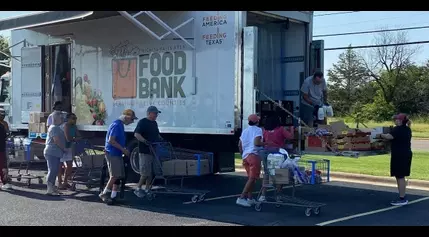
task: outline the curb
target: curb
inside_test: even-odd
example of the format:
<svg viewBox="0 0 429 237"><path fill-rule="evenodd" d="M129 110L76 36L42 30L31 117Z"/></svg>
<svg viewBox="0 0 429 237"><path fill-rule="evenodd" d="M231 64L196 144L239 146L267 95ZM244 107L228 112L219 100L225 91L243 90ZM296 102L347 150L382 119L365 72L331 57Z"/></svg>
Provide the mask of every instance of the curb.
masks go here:
<svg viewBox="0 0 429 237"><path fill-rule="evenodd" d="M334 180L345 180L351 182L361 183L362 182L373 183L377 183L387 185L391 185L395 186L397 185L396 180L392 177L384 177L368 175L358 174L339 172L330 172L330 178ZM411 186L415 188L420 188L429 189L429 181L417 180L412 180L408 179L408 186ZM245 172L245 171L242 167L236 166L235 168L236 172Z"/></svg>

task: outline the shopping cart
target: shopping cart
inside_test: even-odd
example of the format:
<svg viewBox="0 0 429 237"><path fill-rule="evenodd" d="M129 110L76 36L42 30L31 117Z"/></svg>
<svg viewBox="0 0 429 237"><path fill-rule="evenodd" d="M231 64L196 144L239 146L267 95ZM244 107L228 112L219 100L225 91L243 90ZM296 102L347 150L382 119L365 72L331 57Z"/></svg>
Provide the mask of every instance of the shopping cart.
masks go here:
<svg viewBox="0 0 429 237"><path fill-rule="evenodd" d="M297 159L296 165L291 168L280 169L268 166L266 161L264 165L263 173L267 173L270 180L269 183L264 182L258 196L254 209L261 212L263 204L273 204L277 207L286 206L301 207L305 207L305 215L309 217L313 214L319 215L322 207L327 204L300 199L295 196L296 188L297 184L302 185L318 185L326 182L330 182L330 161L325 159L317 160L312 160L298 159L301 157L291 155L289 159ZM263 189L275 189L282 185L289 185L292 184L292 196L283 195L277 192L272 196L266 196L264 201L260 201Z"/></svg>
<svg viewBox="0 0 429 237"><path fill-rule="evenodd" d="M153 143L149 146L150 150L154 157L153 166L154 175L149 190L146 194L146 199L150 201L154 199L157 194L188 195L192 195L191 201L195 203L204 201L206 194L210 191L204 190L187 189L183 187L184 179L185 177L202 176L213 172L213 154L211 153L193 150L177 148L173 148L170 142L159 142L157 143ZM164 187L154 187L155 180L164 180ZM180 180L180 186L175 186L168 183L173 180ZM132 162L135 167L139 167L137 163L138 159L134 158ZM195 164L195 170L187 169L191 166L190 163ZM208 164L204 172L201 167L203 163ZM182 167L180 170L176 167Z"/></svg>
<svg viewBox="0 0 429 237"><path fill-rule="evenodd" d="M27 186L31 186L31 179L37 179L39 184L43 184L43 176L39 175L34 175L30 174L29 170L32 164L37 163L44 163L46 162L43 155L43 150L45 146L45 141L41 139L29 139L22 136L11 136L6 140L7 148L8 168L15 168L18 163L17 173L13 173L9 169L9 179L15 179L19 182L22 180L26 180ZM24 173L20 172L25 169Z"/></svg>
<svg viewBox="0 0 429 237"><path fill-rule="evenodd" d="M95 148L88 140L80 140L74 143L74 154L73 158L74 164L74 168L71 178L71 190L74 191L76 190L76 184L85 185L89 189L98 185L99 181L100 175L102 171L105 160L104 156L104 152Z"/></svg>

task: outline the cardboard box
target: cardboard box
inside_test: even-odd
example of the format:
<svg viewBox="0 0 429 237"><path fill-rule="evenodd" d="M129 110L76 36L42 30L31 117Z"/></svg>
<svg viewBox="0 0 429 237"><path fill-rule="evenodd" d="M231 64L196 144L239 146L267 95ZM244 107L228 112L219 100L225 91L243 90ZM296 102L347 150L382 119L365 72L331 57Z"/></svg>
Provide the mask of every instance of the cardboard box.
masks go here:
<svg viewBox="0 0 429 237"><path fill-rule="evenodd" d="M42 133L46 133L47 131L46 123L29 123L29 132Z"/></svg>
<svg viewBox="0 0 429 237"><path fill-rule="evenodd" d="M30 123L28 124L29 132L34 132L38 133L39 129L39 124L35 123Z"/></svg>
<svg viewBox="0 0 429 237"><path fill-rule="evenodd" d="M35 111L31 112L30 113L29 123L45 123L47 122L47 118L49 115L48 113L40 112L33 112Z"/></svg>
<svg viewBox="0 0 429 237"><path fill-rule="evenodd" d="M269 180L271 184L275 183L276 184L289 184L290 182L290 173L289 169L274 169L275 174L269 176Z"/></svg>
<svg viewBox="0 0 429 237"><path fill-rule="evenodd" d="M350 137L350 141L352 144L357 143L370 143L371 141L370 136L362 136L358 137Z"/></svg>
<svg viewBox="0 0 429 237"><path fill-rule="evenodd" d="M199 171L198 173L198 161L196 160L188 160L187 163L187 175L191 176L195 176L206 175L210 173L210 168L209 161L207 160L200 160L200 164Z"/></svg>
<svg viewBox="0 0 429 237"><path fill-rule="evenodd" d="M371 144L369 143L360 143L356 144L352 144L352 150L361 151L367 151L371 150Z"/></svg>
<svg viewBox="0 0 429 237"><path fill-rule="evenodd" d="M187 174L187 160L174 160L175 163L174 168L174 175L177 176L186 176Z"/></svg>
<svg viewBox="0 0 429 237"><path fill-rule="evenodd" d="M166 176L174 176L175 174L175 160L171 160L169 161L165 161L162 163L162 167L163 175Z"/></svg>

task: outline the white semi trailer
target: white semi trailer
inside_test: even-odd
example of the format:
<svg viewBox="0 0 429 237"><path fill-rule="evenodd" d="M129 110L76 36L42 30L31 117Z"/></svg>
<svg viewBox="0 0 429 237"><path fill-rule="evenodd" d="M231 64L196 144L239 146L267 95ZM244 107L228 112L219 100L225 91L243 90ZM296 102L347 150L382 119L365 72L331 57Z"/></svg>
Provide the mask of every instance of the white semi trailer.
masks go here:
<svg viewBox="0 0 429 237"><path fill-rule="evenodd" d="M254 113L266 113L267 108L260 106L264 99L258 90L275 100L292 102L294 113L299 113L300 94L299 89L303 79L316 69L323 69L323 42L312 42L312 12L296 11L183 11L157 12L145 11L137 12L115 11L52 11L28 15L0 21L0 30L12 29L11 38L11 70L12 80L9 121L11 129L17 133L28 134L29 111L50 112L55 101L62 100L66 111L75 112L78 118L78 126L84 136L91 138L94 143L102 145L108 125L120 115L123 109L130 108L136 111L139 118L144 117L148 106L155 105L163 112L157 119L162 136L178 147L214 152L214 172L234 172L234 155L241 130L246 127L248 115ZM136 124L126 126L128 146L136 155L136 141L132 135Z"/></svg>

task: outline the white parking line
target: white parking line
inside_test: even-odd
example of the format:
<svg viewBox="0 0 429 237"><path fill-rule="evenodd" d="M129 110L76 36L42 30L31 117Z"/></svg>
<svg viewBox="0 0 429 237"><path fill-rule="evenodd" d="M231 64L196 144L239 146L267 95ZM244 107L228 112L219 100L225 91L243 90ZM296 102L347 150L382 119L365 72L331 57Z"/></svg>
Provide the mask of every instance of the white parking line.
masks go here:
<svg viewBox="0 0 429 237"><path fill-rule="evenodd" d="M237 194L235 195L231 195L215 197L206 199L203 201L205 202L217 200L226 199L236 197L238 197L242 194ZM183 202L183 204L193 204L192 200L187 202ZM286 189L294 187L291 185L289 186L284 186L283 189ZM272 191L274 191L274 189L269 189L271 190L267 190L267 192ZM256 191L252 193L255 194L259 193L259 191ZM298 184L294 186L297 187L301 186L302 185Z"/></svg>
<svg viewBox="0 0 429 237"><path fill-rule="evenodd" d="M345 217L336 219L329 221L323 222L315 225L319 226L323 226L331 224L348 220L356 218L370 215L378 213L384 212L398 208L402 207L400 206L394 206L386 208L385 208L368 212L358 214ZM414 204L420 202L427 200L429 200L429 197L425 197L423 198L417 199L409 202L408 205Z"/></svg>

